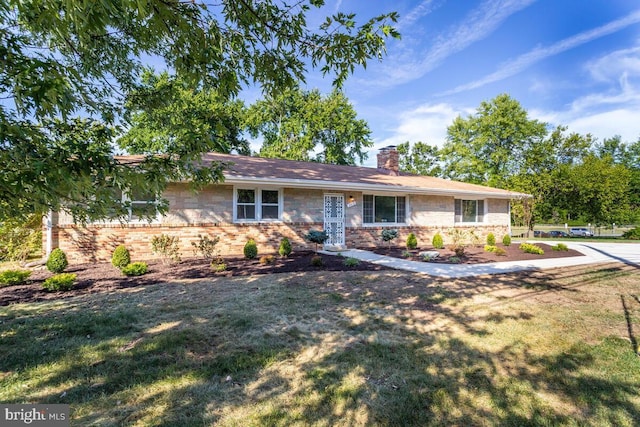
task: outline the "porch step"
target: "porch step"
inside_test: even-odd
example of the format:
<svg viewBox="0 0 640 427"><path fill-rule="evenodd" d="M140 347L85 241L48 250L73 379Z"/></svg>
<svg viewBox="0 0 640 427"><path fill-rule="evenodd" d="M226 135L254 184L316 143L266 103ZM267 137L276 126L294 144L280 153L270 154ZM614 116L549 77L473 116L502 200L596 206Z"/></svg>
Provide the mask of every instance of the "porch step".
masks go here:
<svg viewBox="0 0 640 427"><path fill-rule="evenodd" d="M341 245L337 244L335 245L326 245L324 246L324 250L330 252L340 252L348 250L346 245Z"/></svg>

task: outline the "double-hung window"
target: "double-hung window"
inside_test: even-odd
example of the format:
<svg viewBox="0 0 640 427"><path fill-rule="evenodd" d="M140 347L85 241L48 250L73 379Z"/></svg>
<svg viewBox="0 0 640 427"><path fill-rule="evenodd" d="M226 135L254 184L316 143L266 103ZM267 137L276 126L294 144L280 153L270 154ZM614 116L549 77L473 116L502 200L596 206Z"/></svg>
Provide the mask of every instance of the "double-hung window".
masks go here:
<svg viewBox="0 0 640 427"><path fill-rule="evenodd" d="M118 220L127 223L155 222L159 220L158 205L158 201L156 195L152 192L148 192L137 189L131 190L130 194L128 195L118 188L112 186L110 195L115 200L120 201L107 211L108 218L102 221L94 221L97 223L110 223Z"/></svg>
<svg viewBox="0 0 640 427"><path fill-rule="evenodd" d="M406 197L402 196L391 196L369 195L364 194L363 197L363 223L366 224L402 224L406 222Z"/></svg>
<svg viewBox="0 0 640 427"><path fill-rule="evenodd" d="M236 189L235 193L234 204L235 215L234 218L237 221L267 221L280 219L282 208L281 194L280 190L268 189Z"/></svg>
<svg viewBox="0 0 640 427"><path fill-rule="evenodd" d="M480 223L484 222L484 213L485 205L484 200L473 200L455 199L455 223Z"/></svg>

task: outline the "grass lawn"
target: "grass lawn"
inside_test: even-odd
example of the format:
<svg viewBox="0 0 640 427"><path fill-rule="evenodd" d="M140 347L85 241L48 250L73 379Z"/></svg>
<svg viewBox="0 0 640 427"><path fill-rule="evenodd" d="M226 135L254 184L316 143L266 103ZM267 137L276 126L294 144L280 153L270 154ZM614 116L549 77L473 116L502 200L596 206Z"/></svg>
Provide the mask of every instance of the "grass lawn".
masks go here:
<svg viewBox="0 0 640 427"><path fill-rule="evenodd" d="M188 281L120 289L108 293L88 294L60 300L0 307L0 401L7 403L69 403L72 409L72 425L194 426L335 425L504 425L631 426L640 424L640 359L635 352L640 334L640 271L623 263L457 280L436 279L405 272L314 272Z"/></svg>

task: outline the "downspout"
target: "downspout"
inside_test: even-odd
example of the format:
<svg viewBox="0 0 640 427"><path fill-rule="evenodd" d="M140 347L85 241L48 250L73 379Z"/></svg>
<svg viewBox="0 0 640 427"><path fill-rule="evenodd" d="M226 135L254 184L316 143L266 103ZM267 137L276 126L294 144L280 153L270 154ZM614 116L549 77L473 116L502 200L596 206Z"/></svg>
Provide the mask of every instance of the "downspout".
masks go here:
<svg viewBox="0 0 640 427"><path fill-rule="evenodd" d="M508 235L511 236L512 236L512 228L511 223L512 219L511 214L511 199L509 199L508 202Z"/></svg>
<svg viewBox="0 0 640 427"><path fill-rule="evenodd" d="M46 239L46 245L45 249L46 253L45 255L48 259L48 257L52 251L53 239L52 221L53 217L53 213L50 209L48 213L45 217Z"/></svg>

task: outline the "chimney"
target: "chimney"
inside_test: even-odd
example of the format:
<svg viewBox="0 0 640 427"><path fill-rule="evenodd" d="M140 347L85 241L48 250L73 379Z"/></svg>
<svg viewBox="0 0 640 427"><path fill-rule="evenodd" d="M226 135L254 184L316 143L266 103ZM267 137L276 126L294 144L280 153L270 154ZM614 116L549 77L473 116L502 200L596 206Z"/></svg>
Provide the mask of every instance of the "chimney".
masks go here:
<svg viewBox="0 0 640 427"><path fill-rule="evenodd" d="M399 155L396 146L389 146L381 149L377 155L377 165L378 169L382 169L386 171L391 175L399 176Z"/></svg>

